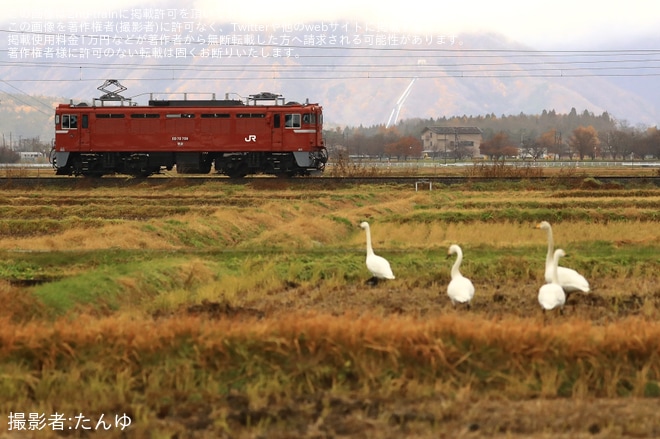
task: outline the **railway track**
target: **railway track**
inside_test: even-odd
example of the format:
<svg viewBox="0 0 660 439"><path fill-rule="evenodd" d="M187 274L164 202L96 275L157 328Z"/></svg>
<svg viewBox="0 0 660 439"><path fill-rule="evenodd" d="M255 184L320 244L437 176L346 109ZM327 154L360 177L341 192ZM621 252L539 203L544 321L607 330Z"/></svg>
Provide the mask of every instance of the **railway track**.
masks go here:
<svg viewBox="0 0 660 439"><path fill-rule="evenodd" d="M326 176L283 179L271 177L248 177L241 179L232 179L222 176L190 176L137 178L121 176L100 178L43 176L33 177L0 176L0 187L9 188L51 187L64 188L75 188L130 187L134 186L147 187L194 185L199 185L215 182L225 184L249 184L257 187L262 186L284 185L296 187L301 186L319 187L317 186L334 187L344 185L378 184L397 185L406 185L417 190L428 190L434 187L472 183L517 182L524 180L539 185L545 182L562 182L574 186L580 186L587 178L595 180L606 187L618 186L653 186L660 187L660 176L611 176L527 177L490 177L440 176L426 177L422 176L384 177L330 177Z"/></svg>

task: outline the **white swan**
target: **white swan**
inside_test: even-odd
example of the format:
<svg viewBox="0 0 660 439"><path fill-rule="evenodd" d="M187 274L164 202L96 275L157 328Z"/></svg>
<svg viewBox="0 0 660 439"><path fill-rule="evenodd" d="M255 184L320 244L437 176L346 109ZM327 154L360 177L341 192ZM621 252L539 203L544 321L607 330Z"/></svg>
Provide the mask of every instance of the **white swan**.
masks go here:
<svg viewBox="0 0 660 439"><path fill-rule="evenodd" d="M589 282L575 270L569 268L558 266L557 270L558 282L567 294L578 291L588 293L590 290ZM546 282L552 282L553 252L554 246L552 229L550 224L546 221L543 221L536 225L537 229L547 230L548 246L545 267L545 278Z"/></svg>
<svg viewBox="0 0 660 439"><path fill-rule="evenodd" d="M553 309L557 307L563 308L566 298L564 290L558 280L558 271L557 269L560 257L565 256L565 252L561 249L558 249L554 252L551 269L551 281L545 284L539 289L538 300L544 311Z"/></svg>
<svg viewBox="0 0 660 439"><path fill-rule="evenodd" d="M367 282L375 284L381 279L395 279L395 277L388 261L384 258L375 254L372 247L371 240L370 225L366 222L361 222L360 227L366 231L366 263L367 269L371 272L372 278Z"/></svg>
<svg viewBox="0 0 660 439"><path fill-rule="evenodd" d="M457 303L466 303L469 309L472 298L474 295L475 289L471 281L460 273L460 267L463 258L463 254L460 246L454 244L449 247L447 258L454 254L458 254L451 270L451 280L448 286L447 293L450 298L453 306Z"/></svg>

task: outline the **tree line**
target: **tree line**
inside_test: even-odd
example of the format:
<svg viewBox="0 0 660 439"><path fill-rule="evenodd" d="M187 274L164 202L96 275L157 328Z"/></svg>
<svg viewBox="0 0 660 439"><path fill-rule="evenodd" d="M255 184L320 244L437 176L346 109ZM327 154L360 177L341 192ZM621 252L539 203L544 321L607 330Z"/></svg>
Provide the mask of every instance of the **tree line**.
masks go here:
<svg viewBox="0 0 660 439"><path fill-rule="evenodd" d="M539 115L496 115L431 118L427 119L418 118L402 120L395 126L387 128L383 125L336 128L325 130L326 143L331 151L340 151L356 157L367 156L371 157L404 159L421 157L423 153L421 134L425 128L434 126L447 127L477 127L483 132L483 141L479 148L481 154L489 158L519 157L533 159L547 158L562 159L631 159L660 158L660 132L657 127L632 127L625 121L617 121L606 112L599 115L586 111L579 113L574 108L567 114L558 114L554 110L544 111Z"/></svg>

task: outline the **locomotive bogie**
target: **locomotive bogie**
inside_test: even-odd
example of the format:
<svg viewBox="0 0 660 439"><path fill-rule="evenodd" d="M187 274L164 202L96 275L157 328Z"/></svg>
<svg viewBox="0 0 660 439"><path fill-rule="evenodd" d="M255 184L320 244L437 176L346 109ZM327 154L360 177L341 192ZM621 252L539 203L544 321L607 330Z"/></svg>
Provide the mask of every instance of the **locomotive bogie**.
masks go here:
<svg viewBox="0 0 660 439"><path fill-rule="evenodd" d="M322 107L316 104L249 105L236 100L152 101L146 106L124 105L59 105L55 112L56 136L52 162L57 174L95 176L118 173L144 177L161 171L174 169L181 174L208 174L213 169L219 173L238 178L251 174L272 174L280 176L309 175L323 171L327 158L322 135ZM267 97L280 95L262 94L257 96Z"/></svg>
<svg viewBox="0 0 660 439"><path fill-rule="evenodd" d="M207 174L210 172L212 165L212 159L208 153L176 153L175 161L176 165L176 172L180 174Z"/></svg>
<svg viewBox="0 0 660 439"><path fill-rule="evenodd" d="M97 177L112 174L125 174L140 177L145 177L160 172L163 168L171 170L175 163L173 154L169 153L82 153L56 152L52 161L58 175L90 176Z"/></svg>

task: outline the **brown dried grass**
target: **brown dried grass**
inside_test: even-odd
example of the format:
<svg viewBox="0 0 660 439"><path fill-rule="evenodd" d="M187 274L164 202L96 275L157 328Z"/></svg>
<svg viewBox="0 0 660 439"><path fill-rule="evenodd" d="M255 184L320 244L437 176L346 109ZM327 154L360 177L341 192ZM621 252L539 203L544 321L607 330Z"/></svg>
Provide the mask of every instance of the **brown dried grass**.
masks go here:
<svg viewBox="0 0 660 439"><path fill-rule="evenodd" d="M634 258L603 270L593 256L580 257L594 288L593 294L572 296L563 316L552 313L543 318L536 302L541 273L535 266L521 267L521 257L505 253L533 249L541 266L546 242L545 234L533 228L534 221L406 221L418 210L440 212L447 209L485 211L492 202L505 209L527 201L550 204L558 200L556 191L459 191L452 187L416 193L411 188L367 187L301 193L277 186L263 189L205 186L188 195L185 188L171 188L159 195L140 188L131 194L134 204L179 201L203 206L198 209L147 219L115 219L92 230L72 227L55 236L1 237L0 248L45 250L82 249L173 249L191 252L190 263L176 265L177 275L191 278L152 299L133 300L117 311L102 314L80 307L73 315L50 319L28 289L0 283L0 298L6 305L0 324L0 357L2 361L0 412L25 411L107 414L126 411L134 418L133 436L191 437L321 437L470 437L587 437L657 436L660 419L655 406L660 395L660 285L650 260L636 267ZM289 275L305 268L295 254L313 260L317 246L363 259L364 233L356 225L363 219L371 221L375 250L407 262L408 275L375 288L361 286L362 279L322 277L323 270L308 262L316 270L308 281L295 283L274 274L279 262L260 253L266 247L291 251ZM567 220L554 223L555 243L570 250L595 248L602 242L623 249L659 246L657 222L634 220L603 221ZM453 309L444 294L450 261L444 259L444 248L455 241L465 246L470 256L482 251L497 254L498 273L466 258L465 273L479 271L477 296L471 310ZM626 202L627 217L636 218L635 199L648 208L658 202L658 193L614 192L604 210L617 210L616 201ZM216 248L245 251L247 269L216 277ZM601 199L597 194L565 192L560 200L568 205ZM128 297L140 297L140 279L131 275L120 279ZM75 197L100 196L95 190L75 192L69 202L76 204ZM434 256L430 260L406 261L409 252ZM46 195L41 202L49 206L55 197Z"/></svg>

